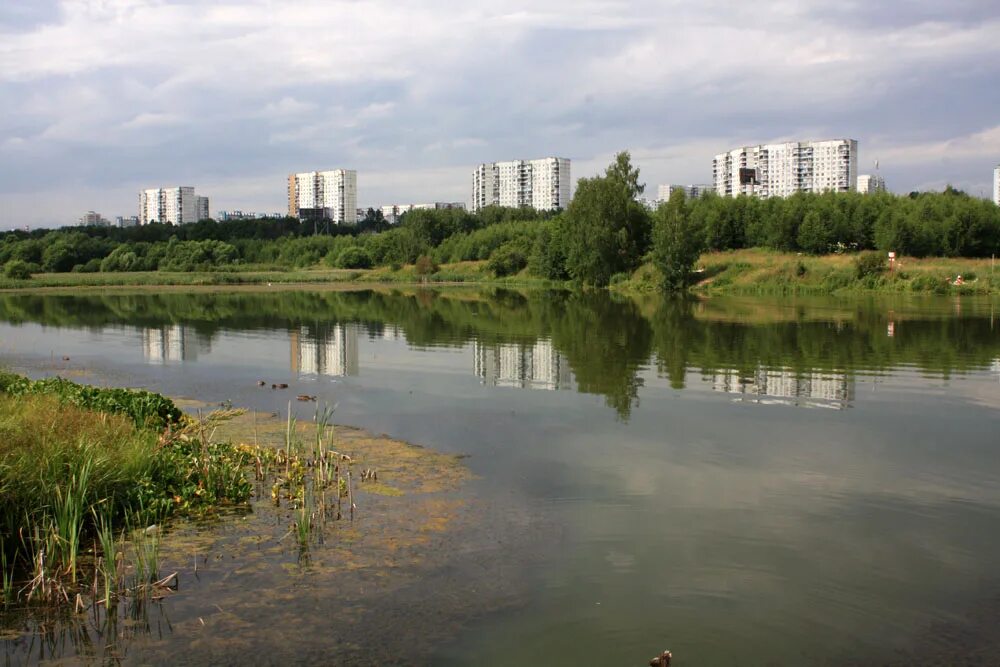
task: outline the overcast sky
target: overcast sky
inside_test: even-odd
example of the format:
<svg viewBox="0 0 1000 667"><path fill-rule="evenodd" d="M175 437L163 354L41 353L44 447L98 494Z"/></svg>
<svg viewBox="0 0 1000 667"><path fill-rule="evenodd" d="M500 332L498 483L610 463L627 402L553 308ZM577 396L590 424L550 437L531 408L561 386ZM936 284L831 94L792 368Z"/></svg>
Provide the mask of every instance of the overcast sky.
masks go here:
<svg viewBox="0 0 1000 667"><path fill-rule="evenodd" d="M211 198L211 209L284 211L287 172L349 167L358 170L359 205L469 199L472 167L485 161L558 155L571 158L574 178L595 174L619 149L630 149L653 195L658 182L709 182L713 154L739 145L785 139L857 138L863 174L877 157L891 190L940 189L947 183L990 196L992 169L1000 162L1000 3L996 0L683 0L494 0L312 1L0 0L0 227L69 225L90 208L107 216L136 214L139 188L190 184Z"/></svg>

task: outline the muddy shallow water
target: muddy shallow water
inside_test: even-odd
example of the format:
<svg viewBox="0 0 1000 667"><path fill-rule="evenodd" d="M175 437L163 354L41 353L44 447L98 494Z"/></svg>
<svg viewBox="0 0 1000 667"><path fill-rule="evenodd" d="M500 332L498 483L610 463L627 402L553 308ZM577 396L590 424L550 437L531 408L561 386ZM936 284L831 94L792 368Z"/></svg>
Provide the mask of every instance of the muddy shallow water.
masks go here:
<svg viewBox="0 0 1000 667"><path fill-rule="evenodd" d="M1000 457L1000 320L996 301L980 299L716 299L694 302L570 293L387 290L325 291L0 295L0 363L36 375L67 374L85 381L130 385L283 415L289 404L304 422L315 408L293 400L300 392L337 406L336 421L428 446L469 473L421 492L391 467L409 448L387 457L384 493L362 495L354 525L335 524L304 560L287 532L291 517L265 503L248 515L223 517L210 527L180 524L171 529L181 589L149 614L149 629L116 647L125 662L495 665L638 665L668 647L681 665L901 665L929 656L930 663L989 664L1000 635ZM4 641L7 654L22 658L30 637Z"/></svg>
<svg viewBox="0 0 1000 667"><path fill-rule="evenodd" d="M5 656L15 664L48 660L73 663L81 659L130 663L225 664L233 662L371 664L416 664L427 660L434 647L453 638L464 620L517 602L516 583L496 575L504 570L490 547L501 532L483 530L489 510L466 488L471 477L460 456L440 454L424 447L338 425L333 446L353 459L355 475L368 468L378 470L378 482L355 482L353 519L345 498L339 521L335 512L317 525L308 546L301 546L291 530L298 514L289 501L272 502L269 479L255 483L254 498L247 507L223 508L205 517L171 520L160 541L160 573L178 573L176 591L137 610L124 601L114 625L102 613L65 614L55 620L17 611L3 615ZM271 414L245 414L220 426L216 438L280 447L287 422ZM208 414L213 407L183 398L177 402L191 414ZM297 423L299 438L308 439L313 433L312 423Z"/></svg>

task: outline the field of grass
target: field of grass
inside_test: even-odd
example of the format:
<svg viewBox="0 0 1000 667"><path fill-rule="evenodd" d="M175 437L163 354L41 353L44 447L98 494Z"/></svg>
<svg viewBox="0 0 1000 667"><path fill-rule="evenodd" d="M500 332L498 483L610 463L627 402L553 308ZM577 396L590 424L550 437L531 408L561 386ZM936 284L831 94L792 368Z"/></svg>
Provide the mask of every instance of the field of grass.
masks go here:
<svg viewBox="0 0 1000 667"><path fill-rule="evenodd" d="M698 272L693 291L704 294L838 294L871 292L884 293L965 294L1000 294L1000 266L994 267L991 259L899 257L893 271L889 271L887 260L880 271L861 273L857 265L859 254L837 254L814 256L757 249L705 253L695 266ZM645 264L616 287L628 291L656 291L659 283L659 274L651 264ZM964 285L952 285L959 274L963 277Z"/></svg>
<svg viewBox="0 0 1000 667"><path fill-rule="evenodd" d="M0 289L143 287L166 286L213 286L319 284L364 284L383 283L420 284L487 283L492 285L529 286L549 286L552 282L522 274L498 279L485 268L485 260L440 265L433 274L419 276L413 264L395 268L386 266L368 270L317 268L280 271L270 267L263 271L261 267L246 267L242 269L211 272L180 272L44 273L34 274L30 280L17 280L0 277Z"/></svg>
<svg viewBox="0 0 1000 667"><path fill-rule="evenodd" d="M240 271L192 272L166 272L152 271L148 272L80 273L37 273L29 280L16 280L0 277L0 289L48 288L59 287L99 287L181 285L206 286L219 285L313 283L340 283L362 279L366 272L358 270L324 269L309 269L281 271L248 268Z"/></svg>

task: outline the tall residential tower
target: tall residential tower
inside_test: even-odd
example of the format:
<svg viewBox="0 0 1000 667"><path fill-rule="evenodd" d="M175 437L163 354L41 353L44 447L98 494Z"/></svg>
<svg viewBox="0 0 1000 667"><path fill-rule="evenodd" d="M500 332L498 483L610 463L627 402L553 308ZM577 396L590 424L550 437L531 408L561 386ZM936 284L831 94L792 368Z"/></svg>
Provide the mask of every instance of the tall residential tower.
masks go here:
<svg viewBox="0 0 1000 667"><path fill-rule="evenodd" d="M826 141L791 142L742 147L715 156L713 163L714 186L720 196L752 195L764 198L789 196L797 192L844 192L855 191L857 184L858 142L852 138Z"/></svg>
<svg viewBox="0 0 1000 667"><path fill-rule="evenodd" d="M993 200L996 205L1000 206L1000 164L994 169L993 184Z"/></svg>
<svg viewBox="0 0 1000 667"><path fill-rule="evenodd" d="M887 190L884 178L877 174L874 175L866 174L858 176L857 187L858 192L864 194L874 194L880 192L884 192Z"/></svg>
<svg viewBox="0 0 1000 667"><path fill-rule="evenodd" d="M494 205L509 207L529 207L539 210L553 210L567 207L569 202L571 181L570 170L570 160L565 158L549 157L535 160L518 160L480 164L473 173L472 203L471 210L475 212L487 206Z"/></svg>
<svg viewBox="0 0 1000 667"><path fill-rule="evenodd" d="M154 222L176 224L190 224L209 217L209 198L196 195L194 187L186 186L175 187L143 190L140 194L139 211L139 223L145 225Z"/></svg>
<svg viewBox="0 0 1000 667"><path fill-rule="evenodd" d="M353 170L337 169L328 171L319 171L290 174L288 178L288 216L299 218L311 216L328 218L336 224L357 223L357 172Z"/></svg>

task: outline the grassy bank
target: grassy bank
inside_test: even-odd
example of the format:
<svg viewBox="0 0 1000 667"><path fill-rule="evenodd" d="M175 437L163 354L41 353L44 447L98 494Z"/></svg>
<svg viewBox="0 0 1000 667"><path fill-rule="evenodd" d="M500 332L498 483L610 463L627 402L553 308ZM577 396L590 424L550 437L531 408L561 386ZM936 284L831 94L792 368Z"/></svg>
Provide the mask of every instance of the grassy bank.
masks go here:
<svg viewBox="0 0 1000 667"><path fill-rule="evenodd" d="M123 590L126 560L132 576L128 589L153 585L157 573L155 566L156 532L146 528L177 511L193 511L226 503L245 503L252 488L243 473L244 459L233 445L208 442L203 426L185 419L169 399L143 391L87 387L60 379L33 381L12 374L0 374L0 556L3 604L27 602L84 604L83 598L108 600ZM125 559L126 544L130 545L134 558Z"/></svg>
<svg viewBox="0 0 1000 667"><path fill-rule="evenodd" d="M900 257L893 272L883 263L882 270L858 272L858 254L836 254L817 256L759 249L704 253L697 263L698 277L692 291L705 294L842 294L851 293L1000 294L1000 268L993 268L991 259ZM421 273L415 265L353 270L318 268L285 271L252 267L246 269L208 272L43 273L26 280L0 278L0 290L177 286L210 287L269 285L335 285L347 288L354 285L448 285L461 284L529 288L567 287L572 283L535 277L525 269L512 276L498 277L488 269L486 261L465 261L437 266L429 273ZM612 281L612 289L633 292L657 292L660 288L659 272L648 261L630 275L621 274ZM952 285L958 275L963 277L964 285Z"/></svg>
<svg viewBox="0 0 1000 667"><path fill-rule="evenodd" d="M282 271L270 269L249 268L242 270L179 272L158 271L101 273L36 273L29 279L20 280L0 277L0 290L48 288L97 288L120 287L278 285L371 284L446 284L463 283L508 286L551 286L558 283L528 275L524 272L516 276L498 278L486 268L486 261L470 261L440 265L430 274L420 274L414 265L405 265L395 268L387 266L374 269L341 269L317 268Z"/></svg>
<svg viewBox="0 0 1000 667"><path fill-rule="evenodd" d="M860 254L836 254L816 256L756 249L707 253L697 261L698 277L692 290L698 293L743 295L764 294L817 294L883 293L968 294L993 295L1000 294L1000 267L993 267L990 259L899 257L894 271L889 271L887 261L878 260L871 266L859 266ZM659 276L652 264L645 264L625 280L619 281L614 288L626 291L649 292L658 290ZM953 285L958 275L963 277L964 285Z"/></svg>

